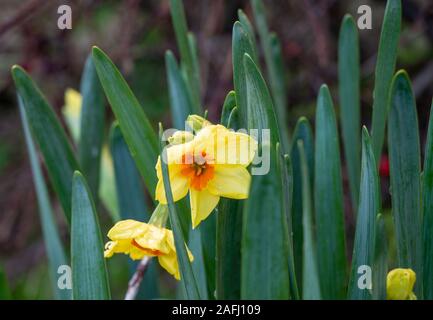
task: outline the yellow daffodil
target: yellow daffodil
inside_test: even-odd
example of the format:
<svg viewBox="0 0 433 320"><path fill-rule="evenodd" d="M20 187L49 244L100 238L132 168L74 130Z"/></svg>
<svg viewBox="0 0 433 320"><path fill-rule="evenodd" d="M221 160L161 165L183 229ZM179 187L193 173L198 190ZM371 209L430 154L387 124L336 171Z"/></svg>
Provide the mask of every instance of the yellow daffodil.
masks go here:
<svg viewBox="0 0 433 320"><path fill-rule="evenodd" d="M235 199L246 199L248 195L251 177L246 167L252 162L257 148L257 140L246 134L232 131L221 125L213 125L207 122L197 133L192 140L185 143L168 146L166 163L168 164L169 176L174 201L178 201L189 193L193 228L199 225L202 220L206 219L219 202L220 196ZM156 166L158 181L155 194L156 199L163 204L167 204L161 170L161 159L158 159Z"/></svg>
<svg viewBox="0 0 433 320"><path fill-rule="evenodd" d="M62 110L65 120L71 133L72 139L73 137L74 142L78 142L80 134L80 120L82 101L82 97L80 93L72 88L68 88L65 92L65 104Z"/></svg>
<svg viewBox="0 0 433 320"><path fill-rule="evenodd" d="M106 243L104 255L107 258L112 257L114 253L121 253L128 254L134 260L142 259L146 256L153 257L157 257L160 265L178 280L180 279L179 269L173 235L172 231L165 228L133 220L123 220L115 224L108 233L108 237L112 240ZM187 248L190 261L193 261L193 256Z"/></svg>
<svg viewBox="0 0 433 320"><path fill-rule="evenodd" d="M410 269L397 268L390 271L387 276L387 300L416 300L417 298L413 292L413 288L416 280L416 275L414 271Z"/></svg>

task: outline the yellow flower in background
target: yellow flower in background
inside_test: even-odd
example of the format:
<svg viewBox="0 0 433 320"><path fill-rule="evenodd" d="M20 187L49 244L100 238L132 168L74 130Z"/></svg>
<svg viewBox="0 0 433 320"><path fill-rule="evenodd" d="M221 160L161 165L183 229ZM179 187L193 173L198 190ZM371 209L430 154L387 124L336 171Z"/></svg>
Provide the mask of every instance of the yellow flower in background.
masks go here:
<svg viewBox="0 0 433 320"><path fill-rule="evenodd" d="M62 110L63 115L70 131L73 139L76 144L79 140L80 132L80 120L82 101L82 97L80 93L74 89L68 88L65 92L64 100L65 98L65 104Z"/></svg>
<svg viewBox="0 0 433 320"><path fill-rule="evenodd" d="M105 244L104 257L108 258L112 257L114 253L120 253L129 254L130 258L134 260L142 259L146 256L151 257L157 257L160 265L178 280L180 279L179 269L173 235L171 230L153 225L133 220L123 220L115 224L108 233L108 237L112 240ZM188 256L191 262L193 261L193 256L187 247Z"/></svg>
<svg viewBox="0 0 433 320"><path fill-rule="evenodd" d="M167 160L170 182L174 201L178 201L189 193L193 228L197 227L202 220L206 219L219 202L220 196L234 199L246 199L248 195L251 177L246 167L252 162L257 148L257 141L247 134L232 131L221 125L214 125L206 123L189 142L168 146L167 151ZM167 204L161 170L161 160L159 157L156 167L158 182L155 194L156 199L163 204Z"/></svg>
<svg viewBox="0 0 433 320"><path fill-rule="evenodd" d="M414 271L410 269L397 268L390 271L387 276L387 300L416 300L417 298L413 292L413 288L416 281L416 275Z"/></svg>

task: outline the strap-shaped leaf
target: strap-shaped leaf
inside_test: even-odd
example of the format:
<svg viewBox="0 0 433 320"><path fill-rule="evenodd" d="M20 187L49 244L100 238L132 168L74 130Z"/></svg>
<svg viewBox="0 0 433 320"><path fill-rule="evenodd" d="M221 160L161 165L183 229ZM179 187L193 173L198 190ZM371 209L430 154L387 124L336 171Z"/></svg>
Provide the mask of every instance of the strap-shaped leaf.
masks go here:
<svg viewBox="0 0 433 320"><path fill-rule="evenodd" d="M433 279L433 103L430 113L429 125L426 144L425 147L425 155L422 180L423 204L423 250L424 294L424 299L433 299L433 286L430 279Z"/></svg>
<svg viewBox="0 0 433 320"><path fill-rule="evenodd" d="M76 171L73 177L72 200L71 233L71 252L73 300L103 300L110 299L110 291L105 260L103 254L103 246L100 228L94 202L89 188L86 181L80 172Z"/></svg>
<svg viewBox="0 0 433 320"><path fill-rule="evenodd" d="M218 206L217 223L216 262L216 298L221 300L226 299L240 299L241 263L241 249L243 201L239 201L225 198L221 198ZM239 125L238 120L233 118L233 112L237 110L236 106L235 91L230 91L227 95L222 110L220 124L232 129L237 129Z"/></svg>
<svg viewBox="0 0 433 320"><path fill-rule="evenodd" d="M167 50L165 57L166 68L169 92L172 117L174 127L180 130L185 130L185 122L188 116L193 113L191 100L189 91L187 85L183 76L176 62L175 58L171 52Z"/></svg>
<svg viewBox="0 0 433 320"><path fill-rule="evenodd" d="M79 167L65 133L60 123L51 106L49 105L41 92L28 75L19 65L12 68L12 74L18 93L22 100L31 131L35 139L44 158L49 174L50 180L59 199L68 222L70 222L71 206L71 193L73 172L79 169Z"/></svg>
<svg viewBox="0 0 433 320"><path fill-rule="evenodd" d="M388 105L388 100L391 83L395 71L395 67L397 56L397 50L401 25L401 0L388 0L386 7L382 26L375 73L375 82L373 94L372 139L373 150L376 159L380 159L380 157L384 141L387 116L389 108Z"/></svg>
<svg viewBox="0 0 433 320"><path fill-rule="evenodd" d="M232 49L233 71L233 80L236 96L236 104L239 109L240 125L242 128L246 128L248 119L247 101L247 97L244 64L244 55L246 54L254 58L256 52L251 40L249 33L246 31L241 23L237 21L233 26L232 39Z"/></svg>
<svg viewBox="0 0 433 320"><path fill-rule="evenodd" d="M106 54L102 52L99 48L93 47L93 58L99 78L112 109L118 121L122 133L146 185L149 192L153 197L155 190L157 179L154 167L157 159L158 151L158 142L156 134L138 101L119 71Z"/></svg>
<svg viewBox="0 0 433 320"><path fill-rule="evenodd" d="M376 218L376 226L375 235L376 239L375 252L375 259L373 269L373 299L378 300L386 300L386 280L388 269L388 239L385 226L385 220L383 214L378 214Z"/></svg>
<svg viewBox="0 0 433 320"><path fill-rule="evenodd" d="M421 197L420 190L420 147L418 123L415 101L408 75L403 71L399 71L392 80L388 133L388 141L390 164L391 196L392 204L392 211L395 227L399 267L406 268L411 268L415 271L417 279L415 286L415 293L418 298L422 298L422 241L421 218L420 201Z"/></svg>
<svg viewBox="0 0 433 320"><path fill-rule="evenodd" d="M363 126L362 139L362 159L360 183L360 191L356 229L352 259L352 269L349 284L348 298L354 300L370 300L372 297L372 288L359 287L358 282L360 275L359 271L361 266L368 266L372 271L375 260L376 232L376 227L377 215L380 209L380 197L379 180L376 162L374 156L369 135L367 129ZM376 284L372 283L372 286Z"/></svg>
<svg viewBox="0 0 433 320"><path fill-rule="evenodd" d="M82 107L80 123L79 158L81 168L86 176L95 199L98 194L101 156L101 151L104 138L105 109L104 102L104 94L97 75L91 56L89 56L86 61L81 81Z"/></svg>
<svg viewBox="0 0 433 320"><path fill-rule="evenodd" d="M356 208L358 204L359 185L360 173L360 143L361 139L360 134L360 75L359 40L357 28L354 20L350 15L346 15L341 25L338 44L338 54L339 96L341 116L340 118L345 156L350 187L353 211L356 212Z"/></svg>
<svg viewBox="0 0 433 320"><path fill-rule="evenodd" d="M302 284L303 238L303 209L302 205L303 201L302 190L302 169L300 156L297 144L298 141L302 141L307 160L310 185L312 186L314 182L314 140L311 127L308 121L305 117L301 117L298 121L294 130L290 156L292 165L293 179L293 186L292 209L291 217L293 246L295 270L297 279L297 283Z"/></svg>
<svg viewBox="0 0 433 320"><path fill-rule="evenodd" d="M317 259L317 254L314 235L313 210L311 188L311 180L309 176L309 167L303 141L301 140L297 140L298 151L302 174L302 208L303 212L302 219L303 236L302 257L302 298L305 300L317 300L321 299L320 286Z"/></svg>
<svg viewBox="0 0 433 320"><path fill-rule="evenodd" d="M283 148L285 151L288 147L288 134L287 111L287 97L283 62L281 48L279 41L275 33L268 32L269 30L266 19L265 6L261 0L251 0L254 16L255 23L257 27L258 32L265 59L267 73L273 100L281 133Z"/></svg>
<svg viewBox="0 0 433 320"><path fill-rule="evenodd" d="M63 265L68 265L67 259L60 238L50 201L48 192L40 165L36 149L30 130L24 107L21 98L18 96L19 107L26 143L31 165L39 209L40 218L49 265L50 278L52 287L56 298L64 300L70 299L71 295L70 290L60 290L57 284L58 273L57 272L59 267Z"/></svg>
<svg viewBox="0 0 433 320"><path fill-rule="evenodd" d="M337 127L332 101L328 87L324 84L320 90L317 102L316 119L314 191L315 214L317 235L317 247L321 294L324 299L341 299L345 298L346 270L345 237L343 207L341 170L340 156Z"/></svg>
<svg viewBox="0 0 433 320"><path fill-rule="evenodd" d="M286 299L290 297L289 263L290 257L287 218L282 199L282 192L281 177L277 161L277 156L276 146L279 141L279 132L270 94L264 80L255 64L248 54L244 54L244 69L246 78L246 92L248 116L248 129L259 129L259 149L262 153L269 156L269 163L263 165L269 165L269 172L261 175L253 175L251 184L249 197L245 202L243 217L242 242L241 283L241 299ZM270 130L270 139L261 139L262 129Z"/></svg>
<svg viewBox="0 0 433 320"><path fill-rule="evenodd" d="M187 25L184 8L181 0L170 0L170 10L177 43L181 57L181 66L185 73L187 80L189 91L190 89L191 99L194 104L194 109L196 113L201 110L200 97L200 77L199 66L197 60L197 51L194 38L192 34L188 33Z"/></svg>

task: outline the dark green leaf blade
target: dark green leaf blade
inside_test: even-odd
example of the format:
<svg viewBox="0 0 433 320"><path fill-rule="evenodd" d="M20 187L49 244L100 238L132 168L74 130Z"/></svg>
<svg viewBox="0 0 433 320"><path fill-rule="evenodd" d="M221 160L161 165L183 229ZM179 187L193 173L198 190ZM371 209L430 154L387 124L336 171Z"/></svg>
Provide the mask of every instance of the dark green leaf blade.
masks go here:
<svg viewBox="0 0 433 320"><path fill-rule="evenodd" d="M360 143L361 139L360 134L360 75L359 40L357 28L354 20L350 15L346 15L343 20L340 30L338 55L339 93L341 116L340 121L341 125L345 156L350 187L353 212L356 212L356 208L358 204L359 185L360 173Z"/></svg>
<svg viewBox="0 0 433 320"><path fill-rule="evenodd" d="M47 188L44 180L42 171L40 166L36 149L30 130L24 107L21 98L18 96L19 107L26 143L31 165L39 209L40 219L44 237L44 242L49 263L50 278L54 294L57 299L65 300L70 299L71 295L70 290L60 290L57 284L58 268L62 265L68 265L67 259L62 245L51 205Z"/></svg>
<svg viewBox="0 0 433 320"><path fill-rule="evenodd" d="M97 214L90 190L83 176L77 170L73 177L72 200L71 233L71 254L72 274L73 296L73 300L105 300L110 299L110 293L106 265L103 253L103 244Z"/></svg>
<svg viewBox="0 0 433 320"><path fill-rule="evenodd" d="M395 225L399 268L411 268L415 271L417 279L415 286L415 293L420 300L422 296L422 242L420 196L420 146L416 105L408 75L403 71L398 71L393 80L391 87L388 139L390 167L392 211Z"/></svg>
<svg viewBox="0 0 433 320"><path fill-rule="evenodd" d="M340 154L337 127L331 96L327 86L323 85L320 90L317 102L316 122L315 157L314 188L315 218L317 231L317 246L321 293L324 299L341 299L345 298L346 270L345 237L343 207Z"/></svg>
<svg viewBox="0 0 433 320"><path fill-rule="evenodd" d="M297 277L297 281L300 285L302 281L303 239L303 232L302 181L302 169L299 151L297 145L297 141L302 141L307 160L309 177L311 187L314 183L314 179L313 175L314 171L314 140L312 130L308 120L304 117L301 117L298 121L294 130L290 156L292 165L293 177L293 189L291 221L292 227L292 238L294 255L295 271Z"/></svg>
<svg viewBox="0 0 433 320"><path fill-rule="evenodd" d="M366 266L372 270L374 265L376 240L376 222L380 207L379 181L377 167L373 152L369 135L367 130L364 126L362 134L362 159L360 183L360 190L356 229L352 259L352 269L349 284L348 298L354 300L370 300L372 297L372 288L359 288L358 281L360 276L359 267Z"/></svg>
<svg viewBox="0 0 433 320"><path fill-rule="evenodd" d="M375 252L375 259L373 269L373 299L378 300L386 300L386 280L388 269L388 239L385 227L385 222L383 214L378 214L376 220L376 230L375 234L376 239Z"/></svg>
<svg viewBox="0 0 433 320"><path fill-rule="evenodd" d="M12 75L19 94L21 98L32 133L43 155L48 170L49 176L57 195L59 199L68 222L70 222L71 208L71 196L72 178L73 172L79 168L79 167L65 133L60 124L60 122L45 98L26 72L19 66L12 67Z"/></svg>
<svg viewBox="0 0 433 320"><path fill-rule="evenodd" d="M106 54L96 47L93 47L93 58L100 81L113 111L118 121L121 130L127 144L141 174L149 192L153 197L155 190L157 179L154 167L157 159L158 151L158 142L156 134L138 101L119 71Z"/></svg>
<svg viewBox="0 0 433 320"><path fill-rule="evenodd" d="M97 199L99 185L99 181L101 157L101 151L104 138L105 109L104 102L104 94L97 75L91 56L89 56L86 61L81 81L82 107L80 123L79 158L80 165L83 172L86 176L94 198Z"/></svg>
<svg viewBox="0 0 433 320"><path fill-rule="evenodd" d="M424 291L424 298L429 300L433 299L433 286L431 283L431 279L433 279L433 103L430 113L429 125L426 144L425 147L425 156L423 170L422 186L423 198L423 255Z"/></svg>
<svg viewBox="0 0 433 320"><path fill-rule="evenodd" d="M236 104L239 110L240 122L240 127L246 128L248 119L247 99L244 64L244 55L247 54L254 59L255 50L248 33L244 28L241 23L237 21L233 26L232 39L232 49L233 71L233 80L236 97Z"/></svg>
<svg viewBox="0 0 433 320"><path fill-rule="evenodd" d="M311 190L311 180L309 176L309 167L303 141L301 140L297 140L297 144L302 172L302 208L303 212L302 219L303 234L302 263L302 298L305 300L317 300L321 299L320 286L317 261L317 254L314 236L313 209Z"/></svg>
<svg viewBox="0 0 433 320"><path fill-rule="evenodd" d="M375 73L375 82L373 94L372 138L373 149L376 160L380 158L385 135L385 129L387 117L389 109L388 104L388 100L392 78L394 73L397 56L397 50L401 25L401 0L388 0L386 7L382 26Z"/></svg>
<svg viewBox="0 0 433 320"><path fill-rule="evenodd" d="M288 299L290 295L289 264L290 258L287 217L283 207L281 178L278 164L276 146L279 141L279 132L270 94L262 77L257 67L249 55L245 53L244 62L244 68L246 79L246 91L248 119L248 129L258 129L259 150L264 154L269 155L269 172L258 172L254 167L249 197L245 202L243 214L241 276L241 299ZM270 130L268 139L261 136L263 129Z"/></svg>
<svg viewBox="0 0 433 320"><path fill-rule="evenodd" d="M184 78L181 72L171 51L167 51L165 57L166 68L169 92L170 94L170 104L172 115L172 120L174 127L180 130L185 130L185 122L188 116L193 113L191 100L188 88Z"/></svg>
<svg viewBox="0 0 433 320"><path fill-rule="evenodd" d="M11 293L7 279L6 274L3 269L1 265L0 266L0 300L7 300L11 299L12 296Z"/></svg>

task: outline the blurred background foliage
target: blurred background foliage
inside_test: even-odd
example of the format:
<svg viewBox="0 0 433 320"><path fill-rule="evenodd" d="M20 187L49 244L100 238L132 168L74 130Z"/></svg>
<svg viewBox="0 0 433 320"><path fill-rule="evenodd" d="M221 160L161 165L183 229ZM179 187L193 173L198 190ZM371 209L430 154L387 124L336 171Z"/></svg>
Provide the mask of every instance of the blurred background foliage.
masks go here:
<svg viewBox="0 0 433 320"><path fill-rule="evenodd" d="M79 89L81 72L92 45L97 45L107 52L122 71L155 127L158 121L163 121L165 128L170 126L167 84L164 61L164 51L169 49L178 54L170 16L168 0L127 0L123 1L105 0L50 1L42 0L28 0L24 1L2 0L0 4L0 270L3 269L12 290L12 297L20 299L43 299L52 297L44 248L30 166L26 151L10 70L12 64L20 64L29 72L59 114L64 102L64 92L69 87ZM358 5L370 4L373 14L373 30L360 30L361 54L361 112L363 124L370 125L374 66L385 1L364 0L360 1L326 0L267 0L266 7L269 26L281 39L287 85L289 125L291 132L299 116L305 116L314 122L316 94L321 84L327 82L335 99L337 92L337 41L341 21L345 13L351 13L356 18ZM200 64L202 73L201 94L210 119L214 121L218 120L225 94L233 88L232 79L231 48L232 26L237 17L237 9L241 8L254 23L251 5L248 0L183 0L189 28L197 37ZM403 0L403 25L396 69L405 68L411 75L417 101L422 143L425 138L431 97L433 93L433 22L433 3L428 0ZM122 298L128 279L127 257L108 260L113 298ZM73 30L59 30L57 26L57 9L63 3L72 7ZM350 210L347 171L343 169L348 243L352 243L354 223ZM386 149L380 162L384 207L390 206L386 195L389 188ZM174 297L174 282L162 272L161 297ZM104 234L110 226L111 220L106 212L100 212L101 226ZM113 117L107 107L107 128ZM58 203L53 199L57 213L61 211ZM66 225L60 228L66 240ZM391 266L394 255L391 250ZM389 222L387 228L392 229Z"/></svg>

